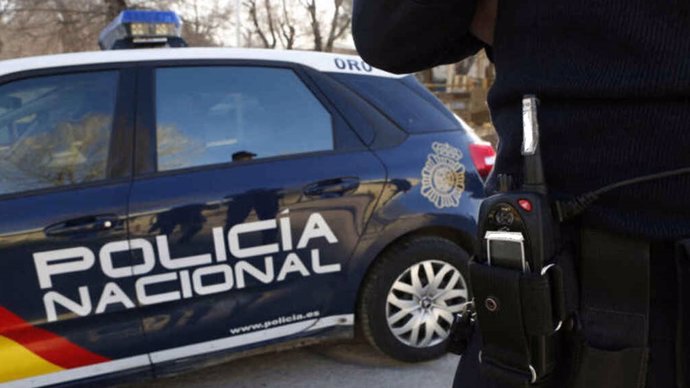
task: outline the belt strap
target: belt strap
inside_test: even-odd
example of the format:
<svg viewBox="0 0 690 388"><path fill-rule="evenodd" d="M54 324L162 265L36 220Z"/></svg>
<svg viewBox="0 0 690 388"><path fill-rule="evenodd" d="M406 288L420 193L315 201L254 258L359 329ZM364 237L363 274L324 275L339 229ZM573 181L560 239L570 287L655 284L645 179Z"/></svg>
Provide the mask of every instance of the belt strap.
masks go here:
<svg viewBox="0 0 690 388"><path fill-rule="evenodd" d="M581 367L576 380L575 387L585 387L593 381L607 381L601 379L607 376L631 376L634 378L611 380L609 387L623 388L644 387L647 367L650 302L650 244L645 241L591 229L583 229L581 236L581 314L582 332L585 342L581 358Z"/></svg>
<svg viewBox="0 0 690 388"><path fill-rule="evenodd" d="M690 372L690 359L686 356L690 347L690 323L688 320L690 313L690 239L686 239L677 243L676 248L676 264L678 280L678 291L679 303L678 307L679 327L677 331L676 364L676 377L678 386L685 387L688 383L686 373Z"/></svg>
<svg viewBox="0 0 690 388"><path fill-rule="evenodd" d="M648 342L650 286L650 270L649 266L650 246L648 242L592 229L584 229L582 233L581 270L581 311L585 337L589 344L605 350L617 350L633 347L646 347Z"/></svg>

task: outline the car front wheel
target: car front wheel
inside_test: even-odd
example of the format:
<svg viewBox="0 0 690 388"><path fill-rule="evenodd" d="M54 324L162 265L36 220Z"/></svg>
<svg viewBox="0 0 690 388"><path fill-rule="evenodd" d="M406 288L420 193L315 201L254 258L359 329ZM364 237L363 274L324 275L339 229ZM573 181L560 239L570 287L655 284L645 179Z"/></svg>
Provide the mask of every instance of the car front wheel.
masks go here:
<svg viewBox="0 0 690 388"><path fill-rule="evenodd" d="M426 361L445 354L447 341L454 314L461 311L468 298L467 268L469 257L465 251L453 242L439 237L424 236L406 240L389 249L378 259L367 276L361 295L358 313L359 323L366 338L375 348L396 359L408 362Z"/></svg>

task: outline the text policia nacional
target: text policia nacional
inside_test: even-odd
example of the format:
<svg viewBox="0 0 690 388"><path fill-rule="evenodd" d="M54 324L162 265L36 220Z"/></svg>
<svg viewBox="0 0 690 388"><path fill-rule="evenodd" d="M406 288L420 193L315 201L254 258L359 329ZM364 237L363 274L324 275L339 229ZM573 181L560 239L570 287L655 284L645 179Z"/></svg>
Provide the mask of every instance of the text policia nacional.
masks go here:
<svg viewBox="0 0 690 388"><path fill-rule="evenodd" d="M342 269L339 263L322 265L319 249L310 249L308 266L296 251L308 248L312 240L323 239L329 244L335 244L339 241L321 214L311 213L295 247L288 213L278 219L264 220L234 225L225 236L223 227L213 228L213 253L173 258L170 253L167 235L155 236L156 256L153 244L144 238L110 242L102 246L98 254L100 269L109 280L101 289L88 284L77 286L73 298L50 289L60 282L61 276L87 271L96 265L96 254L84 246L40 252L33 255L40 288L45 291L43 298L47 320L51 322L61 319L56 310L58 305L80 316L103 313L110 307L118 306L130 309L135 307L135 302L118 284L117 280L134 277L135 299L141 305L150 305L190 298L195 296L215 294L246 287L246 277L249 276L261 283L268 284L285 280L288 275L294 273L304 277L321 274L338 272ZM276 231L280 232L280 242L248 247L240 247L240 236L251 233ZM143 262L127 266L114 266L113 254L131 251L141 250ZM174 291L161 292L156 286L165 283L176 285ZM156 267L157 262L169 272L145 276ZM285 259L276 274L275 254L285 255ZM226 245L235 260L228 262ZM258 264L242 259L263 258Z"/></svg>

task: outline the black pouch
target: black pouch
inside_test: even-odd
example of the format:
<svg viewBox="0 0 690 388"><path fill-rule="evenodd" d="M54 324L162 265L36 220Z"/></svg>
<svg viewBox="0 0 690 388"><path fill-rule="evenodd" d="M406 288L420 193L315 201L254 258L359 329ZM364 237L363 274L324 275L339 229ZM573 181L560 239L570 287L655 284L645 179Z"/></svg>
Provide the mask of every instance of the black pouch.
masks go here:
<svg viewBox="0 0 690 388"><path fill-rule="evenodd" d="M453 341L452 348L463 355L454 382L454 387L493 388L514 387L518 385L539 388L563 388L572 375L573 346L564 347L563 340L572 338L569 332L573 329L572 318L579 305L578 298L577 274L575 267L576 243L569 238L564 244L562 250L548 263L552 265L541 274L524 274L514 270L488 266L473 262L470 267L476 313L484 316L484 325L480 322L476 330L467 330L460 319L456 321L457 326L453 331L460 338ZM528 365L529 349L534 344L529 337L554 335L562 338L555 338L553 359L544 359L549 365L536 366L535 371L553 369L551 373L539 376L535 384L531 383L531 372ZM493 312L486 311L486 300L490 297L497 303ZM521 368L510 368L508 364L521 365ZM564 357L563 363L558 361L562 353Z"/></svg>
<svg viewBox="0 0 690 388"><path fill-rule="evenodd" d="M574 343L576 369L570 386L577 388L601 387L614 388L642 388L646 385L647 366L649 354L648 344L650 287L650 246L649 242L591 229L584 229L581 233L580 258L580 279L581 283L580 314L581 329Z"/></svg>
<svg viewBox="0 0 690 388"><path fill-rule="evenodd" d="M566 294L563 268L559 264L551 263L540 273L526 273L516 270L473 262L470 265L470 276L478 320L481 329L482 339L481 367L483 374L506 386L515 387L543 383L551 378L557 366L560 330L566 317Z"/></svg>
<svg viewBox="0 0 690 388"><path fill-rule="evenodd" d="M678 311L678 325L677 336L676 370L677 372L676 377L678 386L686 387L689 379L686 375L690 369L690 359L688 359L687 352L690 347L690 306L690 239L685 239L676 243L675 253L678 282L678 296L679 300Z"/></svg>

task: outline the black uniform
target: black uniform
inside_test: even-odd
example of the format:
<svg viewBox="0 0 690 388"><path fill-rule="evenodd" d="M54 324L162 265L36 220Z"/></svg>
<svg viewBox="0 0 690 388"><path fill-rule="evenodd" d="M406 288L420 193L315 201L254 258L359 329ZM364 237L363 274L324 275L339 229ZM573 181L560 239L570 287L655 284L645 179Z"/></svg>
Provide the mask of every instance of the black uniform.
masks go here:
<svg viewBox="0 0 690 388"><path fill-rule="evenodd" d="M568 198L624 179L690 166L690 0L584 0L580 1L500 0L493 47L487 49L496 66L497 77L489 95L489 104L500 141L495 173L509 173L519 182L521 173L520 146L522 138L521 99L524 94L536 94L540 99L541 149L547 182L554 197ZM625 187L605 195L577 221L581 224L652 242L650 343L651 347L649 387L673 386L676 374L675 347L677 324L678 296L672 243L690 236L690 175L686 175ZM441 64L456 62L480 50L484 46L469 33L469 25L475 10L475 0L355 0L353 31L358 51L372 65L394 72L411 72ZM495 179L489 179L489 189L495 188ZM472 368L461 366L469 375Z"/></svg>

